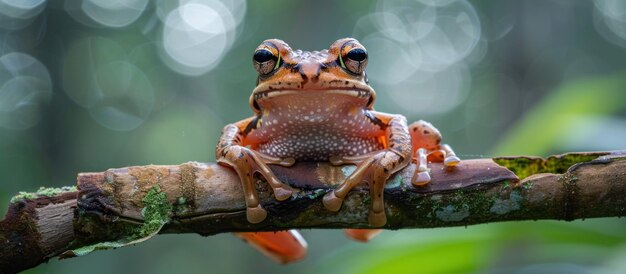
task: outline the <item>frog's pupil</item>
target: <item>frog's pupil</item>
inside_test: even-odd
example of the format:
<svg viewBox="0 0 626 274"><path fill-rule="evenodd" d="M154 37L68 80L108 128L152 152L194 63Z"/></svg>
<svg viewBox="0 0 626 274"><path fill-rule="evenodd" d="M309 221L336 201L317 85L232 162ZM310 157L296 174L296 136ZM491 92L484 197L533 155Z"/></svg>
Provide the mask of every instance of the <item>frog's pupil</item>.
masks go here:
<svg viewBox="0 0 626 274"><path fill-rule="evenodd" d="M273 58L273 54L270 51L266 50L260 50L256 52L255 53L253 58L256 62L261 63L263 63L268 61L272 59Z"/></svg>
<svg viewBox="0 0 626 274"><path fill-rule="evenodd" d="M358 48L354 49L353 49L347 53L347 57L352 60L359 62L360 62L366 59L367 58L367 54L364 49Z"/></svg>

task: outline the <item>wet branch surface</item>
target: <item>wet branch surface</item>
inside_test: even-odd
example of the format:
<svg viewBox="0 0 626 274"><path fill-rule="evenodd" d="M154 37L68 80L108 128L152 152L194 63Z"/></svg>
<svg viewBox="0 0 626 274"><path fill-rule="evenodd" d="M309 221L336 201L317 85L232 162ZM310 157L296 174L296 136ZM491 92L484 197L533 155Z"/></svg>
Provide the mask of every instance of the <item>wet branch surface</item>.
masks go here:
<svg viewBox="0 0 626 274"><path fill-rule="evenodd" d="M368 228L367 217L370 200L366 183L352 191L339 212L330 212L323 207L321 199L323 195L337 186L354 170L354 166L335 167L325 163L299 163L290 168L271 166L275 173L281 180L298 190L291 199L281 202L274 200L269 185L260 182L257 187L263 206L268 212L268 219L258 224L251 224L246 221L243 193L236 174L230 169L211 163L188 162L180 165L128 167L78 175L77 188L41 189L36 193L21 193L12 200L7 214L0 224L0 273L11 273L34 267L55 256L66 257L80 256L95 250L119 247L140 242L160 233L197 233L205 236L225 232L282 230L296 228ZM566 221L585 218L626 216L626 151L610 152L572 153L546 158L527 157L523 156L464 160L455 169L447 169L437 163L428 164L432 171L432 182L425 187L414 187L409 183L415 169L412 164L391 178L386 185L384 196L388 221L385 228L391 229L462 226L503 221L550 219Z"/></svg>

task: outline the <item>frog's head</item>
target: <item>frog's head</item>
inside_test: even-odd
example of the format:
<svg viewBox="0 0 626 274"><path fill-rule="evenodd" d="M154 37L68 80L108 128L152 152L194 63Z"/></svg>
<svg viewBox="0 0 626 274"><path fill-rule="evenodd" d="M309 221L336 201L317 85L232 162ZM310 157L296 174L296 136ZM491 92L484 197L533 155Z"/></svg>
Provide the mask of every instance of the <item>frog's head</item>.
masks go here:
<svg viewBox="0 0 626 274"><path fill-rule="evenodd" d="M332 101L336 103L353 105L371 109L376 95L374 90L369 86L365 70L368 60L367 51L356 39L350 38L336 40L327 50L309 52L300 50L293 50L283 41L276 39L265 40L257 48L253 56L253 64L258 73L257 85L250 98L250 105L258 113L267 106L277 102L277 98L282 98L281 103L297 104L299 99L306 100L317 99L314 101L327 102Z"/></svg>

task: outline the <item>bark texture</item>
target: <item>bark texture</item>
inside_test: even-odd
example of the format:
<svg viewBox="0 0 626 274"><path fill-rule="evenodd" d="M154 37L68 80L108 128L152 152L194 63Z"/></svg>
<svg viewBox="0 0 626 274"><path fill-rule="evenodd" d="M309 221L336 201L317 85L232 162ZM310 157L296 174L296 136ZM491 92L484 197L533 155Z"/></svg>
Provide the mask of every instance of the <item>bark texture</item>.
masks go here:
<svg viewBox="0 0 626 274"><path fill-rule="evenodd" d="M118 247L143 241L158 233L197 233L203 235L239 231L263 231L299 228L369 228L367 220L370 199L366 184L352 191L339 212L330 212L323 207L321 200L323 195L341 183L354 170L354 166L332 166L327 163L299 163L290 168L271 166L276 175L297 190L291 199L281 202L275 201L269 187L263 181L256 185L264 207L268 212L268 219L258 224L251 224L246 221L244 198L237 176L231 169L211 163L188 162L180 165L127 167L92 173L78 174L77 190L69 189L52 192L23 193L14 199L4 220L0 221L0 273L11 273L33 267L55 256L68 257L84 255L94 250ZM626 216L626 152L614 152L572 153L547 158L525 157L463 160L456 168L448 169L437 163L430 164L433 181L425 187L414 187L409 183L416 166L410 165L389 180L384 191L385 207L388 220L385 229L461 226L501 221L546 219L569 220L585 218Z"/></svg>

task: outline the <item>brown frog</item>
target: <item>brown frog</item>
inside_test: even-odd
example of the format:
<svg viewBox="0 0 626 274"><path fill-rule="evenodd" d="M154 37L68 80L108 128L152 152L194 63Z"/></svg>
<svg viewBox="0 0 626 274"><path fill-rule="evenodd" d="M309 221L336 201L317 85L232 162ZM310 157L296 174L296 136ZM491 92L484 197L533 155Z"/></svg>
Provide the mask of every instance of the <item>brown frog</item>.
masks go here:
<svg viewBox="0 0 626 274"><path fill-rule="evenodd" d="M257 84L249 101L256 115L225 127L216 149L216 159L221 164L234 168L242 183L247 209L247 220L252 223L260 223L268 215L259 202L255 187L255 174L259 173L273 189L274 197L280 201L289 199L294 191L291 187L279 181L267 165L290 166L299 161L328 161L335 165L356 164L357 168L339 187L323 196L323 204L329 210L338 212L350 190L363 181L368 181L371 200L368 220L371 226L378 227L386 224L383 196L384 185L389 177L415 160L419 166L411 183L417 186L427 184L430 180L427 161L442 161L448 166L454 166L460 161L449 146L440 144L441 134L428 122L419 121L408 127L405 116L378 112L372 109L377 94L369 84L365 71L368 61L367 51L356 39L344 38L333 43L328 50L310 52L291 49L285 42L275 39L266 40L259 45L253 54L253 64L258 73ZM352 230L356 238L365 231ZM293 240L293 234L288 235Z"/></svg>

